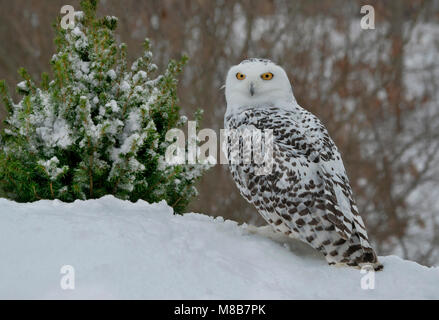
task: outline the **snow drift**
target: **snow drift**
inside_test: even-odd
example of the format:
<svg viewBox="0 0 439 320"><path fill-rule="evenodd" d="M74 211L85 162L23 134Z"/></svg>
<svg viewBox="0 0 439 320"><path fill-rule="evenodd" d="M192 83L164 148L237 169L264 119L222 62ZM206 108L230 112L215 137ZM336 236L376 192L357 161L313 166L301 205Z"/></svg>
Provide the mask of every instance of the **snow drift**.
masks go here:
<svg viewBox="0 0 439 320"><path fill-rule="evenodd" d="M252 229L247 226L239 226L234 222L193 213L176 217L166 203L151 204L141 201L135 204L108 196L98 200L80 201L68 204L57 201L41 201L30 204L19 204L0 198L0 299L242 299L320 299L327 298L368 299L397 298L406 299L439 299L439 268L429 268L393 256L380 258L386 270L375 274L375 289L362 290L361 279L366 275L355 269L329 267L322 257L307 247L292 240L273 236L265 228ZM65 264L74 267L75 290L63 290L60 285L63 275L59 272Z"/></svg>

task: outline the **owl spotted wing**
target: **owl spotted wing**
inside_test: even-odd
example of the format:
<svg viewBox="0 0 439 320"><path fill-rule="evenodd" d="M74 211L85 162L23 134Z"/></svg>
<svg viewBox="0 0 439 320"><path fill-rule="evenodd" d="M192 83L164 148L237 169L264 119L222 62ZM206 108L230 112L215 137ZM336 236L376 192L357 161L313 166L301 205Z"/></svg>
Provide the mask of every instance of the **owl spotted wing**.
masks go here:
<svg viewBox="0 0 439 320"><path fill-rule="evenodd" d="M308 200L310 191L304 189L302 194L308 193L306 199L319 209L309 208L311 215L319 214L319 219L332 224L338 234L346 240L350 238L354 229L360 233L360 239L367 240L364 224L357 210L344 166L340 154L326 129L317 117L302 109L299 118L287 111L278 111L273 115L266 115L259 118L257 128L262 129L272 129L274 137L274 150L292 160L300 167L306 177L302 176L301 181L311 182L318 186L312 194L313 199ZM274 158L275 162L282 160Z"/></svg>

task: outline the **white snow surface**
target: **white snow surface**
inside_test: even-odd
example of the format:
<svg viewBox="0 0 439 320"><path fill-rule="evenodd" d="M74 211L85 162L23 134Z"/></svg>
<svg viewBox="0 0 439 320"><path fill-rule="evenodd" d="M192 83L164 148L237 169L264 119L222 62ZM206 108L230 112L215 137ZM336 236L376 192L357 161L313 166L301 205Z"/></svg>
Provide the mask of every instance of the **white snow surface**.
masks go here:
<svg viewBox="0 0 439 320"><path fill-rule="evenodd" d="M328 266L323 258L307 247L292 240L274 236L264 228L253 228L230 221L192 213L183 216L173 215L172 209L164 202L152 205L142 201L132 203L107 196L98 200L76 202L69 204L58 201L42 201L26 204L20 204L0 198L0 299L326 299L439 299L439 268L428 268L413 262L403 260L395 256L381 257L385 270L375 274L375 290L365 290L361 289L361 278L365 276L355 269ZM73 265L75 273L75 290L62 290L60 284L63 275L59 272L64 265Z"/></svg>

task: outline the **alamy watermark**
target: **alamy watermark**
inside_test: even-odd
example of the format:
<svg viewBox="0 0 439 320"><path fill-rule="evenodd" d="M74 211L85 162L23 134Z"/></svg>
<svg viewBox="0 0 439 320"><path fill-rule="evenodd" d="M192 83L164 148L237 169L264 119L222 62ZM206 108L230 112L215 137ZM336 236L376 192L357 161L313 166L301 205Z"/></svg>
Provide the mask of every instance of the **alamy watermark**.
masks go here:
<svg viewBox="0 0 439 320"><path fill-rule="evenodd" d="M375 288L375 271L373 265L365 265L361 267L361 271L360 271L363 275L361 279L361 289L366 290L374 290Z"/></svg>
<svg viewBox="0 0 439 320"><path fill-rule="evenodd" d="M61 23L61 28L65 29L65 30L69 29L73 29L75 26L75 10L73 6L69 5L65 5L61 8L60 13L64 15L61 19L60 25Z"/></svg>
<svg viewBox="0 0 439 320"><path fill-rule="evenodd" d="M196 128L196 122L188 121L188 140L186 145L186 136L182 129L172 129L168 131L165 137L167 141L172 143L166 148L165 159L166 163L170 165L193 164L208 164L213 165L220 164L241 165L254 164L256 175L266 175L271 173L273 166L273 131L270 129L264 130L260 130L252 126L236 129L221 129L219 142L221 147L220 154L218 158L218 140L217 133L211 129L202 129L197 135ZM199 143L205 141L202 145Z"/></svg>
<svg viewBox="0 0 439 320"><path fill-rule="evenodd" d="M365 15L361 19L360 23L361 29L366 30L371 29L375 29L375 10L373 6L371 5L364 5L363 7L362 5L360 12Z"/></svg>
<svg viewBox="0 0 439 320"><path fill-rule="evenodd" d="M73 266L69 265L65 265L60 268L60 273L62 276L60 282L60 286L62 290L74 290L75 288L75 270Z"/></svg>

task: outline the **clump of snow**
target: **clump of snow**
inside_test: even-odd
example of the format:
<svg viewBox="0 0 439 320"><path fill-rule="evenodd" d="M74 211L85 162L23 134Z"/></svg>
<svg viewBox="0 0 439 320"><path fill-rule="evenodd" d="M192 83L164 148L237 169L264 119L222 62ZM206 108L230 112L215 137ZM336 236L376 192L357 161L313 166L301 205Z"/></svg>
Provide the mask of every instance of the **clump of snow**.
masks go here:
<svg viewBox="0 0 439 320"><path fill-rule="evenodd" d="M25 91L29 90L28 85L27 87L27 82L25 81L23 81L19 83L18 82L17 87L21 90Z"/></svg>
<svg viewBox="0 0 439 320"><path fill-rule="evenodd" d="M0 299L93 299L97 298L112 299L289 299L297 298L304 299L342 298L353 299L400 299L439 298L439 268L429 268L393 256L380 258L385 267L384 271L375 274L375 290L365 290L361 289L361 279L365 276L355 269L330 267L319 255L304 245L282 238L268 237L264 229L251 229L246 226L239 226L234 222L199 214L173 215L172 209L164 203L150 204L142 201L131 203L108 196L98 200L80 201L68 204L57 201L41 201L22 205L0 198ZM75 290L63 290L60 285L62 277L66 275L60 273L63 266L73 266L75 274Z"/></svg>
<svg viewBox="0 0 439 320"><path fill-rule="evenodd" d="M107 103L106 107L109 107L112 111L112 112L116 113L119 112L120 109L116 101L114 100L112 100L108 103Z"/></svg>
<svg viewBox="0 0 439 320"><path fill-rule="evenodd" d="M86 48L88 45L88 39L86 35L81 31L81 29L77 26L71 31L71 35L75 38L76 42L75 43L75 47L78 51L79 50Z"/></svg>
<svg viewBox="0 0 439 320"><path fill-rule="evenodd" d="M118 20L118 18L114 16L107 16L106 19L107 21L112 22L117 22Z"/></svg>
<svg viewBox="0 0 439 320"><path fill-rule="evenodd" d="M118 77L117 76L116 72L112 69L108 71L107 75L113 80L114 80Z"/></svg>
<svg viewBox="0 0 439 320"><path fill-rule="evenodd" d="M123 81L122 82L120 86L121 91L125 93L129 92L131 88L130 84L126 81L125 80Z"/></svg>
<svg viewBox="0 0 439 320"><path fill-rule="evenodd" d="M46 174L47 174L51 181L55 181L60 174L64 173L68 170L68 166L64 166L61 168L58 167L59 163L59 161L57 157L52 157L52 158L46 161L41 160L37 162L44 170Z"/></svg>
<svg viewBox="0 0 439 320"><path fill-rule="evenodd" d="M133 82L136 83L137 83L143 80L147 79L147 73L144 71L142 70L138 72L133 76Z"/></svg>
<svg viewBox="0 0 439 320"><path fill-rule="evenodd" d="M84 12L80 11L76 11L75 14L75 19L76 21L80 21L82 22L84 18Z"/></svg>

